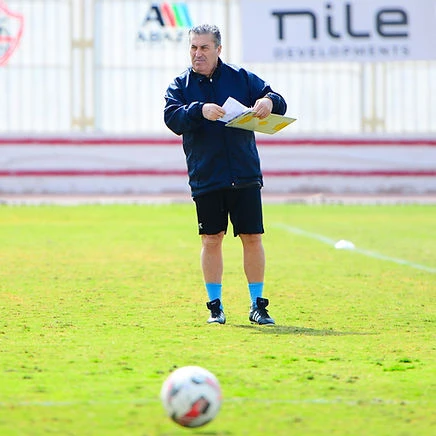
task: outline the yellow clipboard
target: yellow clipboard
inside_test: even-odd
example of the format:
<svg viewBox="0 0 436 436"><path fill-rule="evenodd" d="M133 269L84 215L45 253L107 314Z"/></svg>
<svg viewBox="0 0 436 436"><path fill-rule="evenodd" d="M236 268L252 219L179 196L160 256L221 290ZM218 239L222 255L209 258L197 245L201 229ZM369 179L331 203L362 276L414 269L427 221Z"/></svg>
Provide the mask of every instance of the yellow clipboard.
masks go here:
<svg viewBox="0 0 436 436"><path fill-rule="evenodd" d="M262 133L273 134L283 129L283 128L296 121L295 117L293 118L275 114L270 114L267 118L261 119L255 117L252 111L247 111L233 119L224 125L227 127L239 128L241 129L262 132Z"/></svg>

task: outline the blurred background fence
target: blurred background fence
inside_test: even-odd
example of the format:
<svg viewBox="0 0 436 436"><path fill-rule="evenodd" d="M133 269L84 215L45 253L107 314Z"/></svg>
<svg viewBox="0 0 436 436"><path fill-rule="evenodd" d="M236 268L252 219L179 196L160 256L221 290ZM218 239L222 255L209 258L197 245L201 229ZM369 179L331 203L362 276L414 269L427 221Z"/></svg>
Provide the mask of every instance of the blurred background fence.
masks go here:
<svg viewBox="0 0 436 436"><path fill-rule="evenodd" d="M175 29L167 26L165 31L150 31L157 12L168 2L152 3L139 0L8 0L7 5L11 11L20 13L23 17L23 33L18 47L5 65L0 67L0 132L46 132L93 131L111 133L159 134L167 132L162 120L163 96L168 83L189 64L186 27L193 23L212 22L219 25L223 34L223 60L241 65L241 24L239 0L189 0L185 2L190 18ZM395 61L391 62L279 62L267 64L243 64L266 79L289 101L289 111L300 119L287 133L344 133L385 132L391 134L426 134L436 132L436 61ZM0 38L8 35L8 20L3 12L0 24ZM264 31L262 25L252 22L259 32ZM7 43L3 40L3 51Z"/></svg>
<svg viewBox="0 0 436 436"><path fill-rule="evenodd" d="M164 146L179 145L163 123L164 92L170 81L189 65L187 31L190 26L206 22L216 23L221 29L223 38L223 60L245 66L267 80L288 102L288 115L299 119L296 123L273 137L259 139L260 146L270 147L266 157L266 170L283 178L276 184L281 190L366 189L359 178L355 188L326 184L326 171L339 177L367 176L378 177L409 177L407 182L372 189L436 191L434 179L436 174L436 60L393 57L368 61L344 60L304 61L247 62L244 58L243 36L247 26L247 3L252 4L252 31L268 33L268 27L256 17L256 9L263 2L230 0L187 0L183 2L152 2L140 0L0 0L0 157L0 192L43 191L56 190L53 183L54 174L64 177L109 177L126 148L117 149L109 166L97 167L91 156L108 151L100 147L87 155L77 151L77 145L109 145L112 149L119 147L163 146L153 149L153 156L163 153L162 158L154 158L155 170L166 166ZM353 23L360 8L378 10L381 0L337 1L333 6L314 0L305 1L275 1L287 9L295 6L308 10L323 6L319 12L330 27L330 37L344 15ZM396 2L385 0L387 15L378 28L406 24L404 9L394 9ZM171 153L179 160L172 175L167 167L165 175L181 177L183 157L173 146ZM60 191L92 190L87 178L83 184L66 183ZM131 176L164 176L141 166ZM422 176L420 188L410 187L411 177ZM436 2L431 0L416 0L426 4L435 15ZM303 183L292 184L293 179L305 176L309 177ZM33 146L32 157L39 153L39 158L30 159L29 146ZM113 190L115 185L106 189L103 181L99 190ZM89 174L84 173L83 162L87 162ZM55 147L72 146L68 152ZM397 152L398 162L393 157L393 146ZM124 192L132 188L124 186L118 189ZM143 148L138 153L151 153ZM319 145L326 147L320 154ZM173 184L162 189L174 189Z"/></svg>

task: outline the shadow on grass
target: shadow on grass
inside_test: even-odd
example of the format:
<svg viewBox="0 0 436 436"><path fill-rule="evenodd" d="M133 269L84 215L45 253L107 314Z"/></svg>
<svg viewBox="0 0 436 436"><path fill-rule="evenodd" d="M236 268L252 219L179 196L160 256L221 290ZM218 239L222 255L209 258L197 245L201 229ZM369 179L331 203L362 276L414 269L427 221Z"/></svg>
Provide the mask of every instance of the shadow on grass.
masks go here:
<svg viewBox="0 0 436 436"><path fill-rule="evenodd" d="M373 335L377 333L361 332L345 332L337 331L329 329L323 329L319 330L317 329L293 326L289 326L271 325L267 326L251 325L234 325L234 327L239 328L250 330L260 333L268 334L281 335L281 334L315 336L336 336L359 335Z"/></svg>

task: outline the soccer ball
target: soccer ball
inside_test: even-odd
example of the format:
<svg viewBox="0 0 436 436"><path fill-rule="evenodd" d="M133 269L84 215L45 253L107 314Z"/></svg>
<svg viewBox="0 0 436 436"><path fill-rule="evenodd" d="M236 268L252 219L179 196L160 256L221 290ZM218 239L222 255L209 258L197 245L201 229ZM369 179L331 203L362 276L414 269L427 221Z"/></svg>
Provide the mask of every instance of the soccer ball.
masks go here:
<svg viewBox="0 0 436 436"><path fill-rule="evenodd" d="M214 419L220 409L222 401L222 392L218 381L214 374L203 368L198 366L186 366L177 369L171 373L162 385L161 394L161 401L169 417L178 424L185 427L198 427L204 425Z"/></svg>

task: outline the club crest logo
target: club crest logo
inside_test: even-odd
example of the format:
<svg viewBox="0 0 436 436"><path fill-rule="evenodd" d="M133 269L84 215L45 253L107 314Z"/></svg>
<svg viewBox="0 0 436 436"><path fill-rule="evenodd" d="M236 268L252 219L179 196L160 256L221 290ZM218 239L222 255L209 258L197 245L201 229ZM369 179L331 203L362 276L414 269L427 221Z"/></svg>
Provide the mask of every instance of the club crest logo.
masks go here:
<svg viewBox="0 0 436 436"><path fill-rule="evenodd" d="M24 18L21 14L11 11L6 4L4 0L0 0L0 66L5 65L8 60L12 55L20 42L22 36L24 25Z"/></svg>

